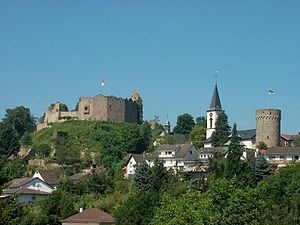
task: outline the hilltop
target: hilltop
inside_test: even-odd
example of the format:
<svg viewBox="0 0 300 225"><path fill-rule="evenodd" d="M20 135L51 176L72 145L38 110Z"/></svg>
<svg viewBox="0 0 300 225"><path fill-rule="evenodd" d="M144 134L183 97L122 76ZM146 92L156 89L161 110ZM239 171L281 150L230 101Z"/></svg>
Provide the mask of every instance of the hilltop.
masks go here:
<svg viewBox="0 0 300 225"><path fill-rule="evenodd" d="M151 132L149 124L138 125L136 124L101 121L80 121L73 120L62 123L55 123L51 124L51 127L30 134L31 140L26 148L35 148L38 158L54 159L61 164L73 165L77 163L80 164L91 164L92 162L110 167L124 158L127 153L140 153L148 149L151 137Z"/></svg>

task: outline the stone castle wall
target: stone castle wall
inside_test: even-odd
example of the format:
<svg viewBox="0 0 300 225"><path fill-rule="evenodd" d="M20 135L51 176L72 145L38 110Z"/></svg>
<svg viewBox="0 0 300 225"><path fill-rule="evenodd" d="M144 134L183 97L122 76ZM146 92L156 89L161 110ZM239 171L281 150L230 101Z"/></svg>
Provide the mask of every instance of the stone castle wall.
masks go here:
<svg viewBox="0 0 300 225"><path fill-rule="evenodd" d="M281 111L277 109L260 109L256 110L256 143L258 146L259 142L265 142L268 147L274 146L279 146L280 144L280 133L281 127L280 123L281 119Z"/></svg>
<svg viewBox="0 0 300 225"><path fill-rule="evenodd" d="M138 123L138 108L137 104L130 99L126 99L125 102L125 121L131 123Z"/></svg>

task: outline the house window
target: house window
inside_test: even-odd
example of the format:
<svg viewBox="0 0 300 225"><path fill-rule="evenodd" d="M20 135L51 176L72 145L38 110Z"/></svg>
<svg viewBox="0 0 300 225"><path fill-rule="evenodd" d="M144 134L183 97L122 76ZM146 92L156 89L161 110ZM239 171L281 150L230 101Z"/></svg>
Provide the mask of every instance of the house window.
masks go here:
<svg viewBox="0 0 300 225"><path fill-rule="evenodd" d="M294 158L295 160L299 160L299 156L295 156Z"/></svg>
<svg viewBox="0 0 300 225"><path fill-rule="evenodd" d="M36 196L31 196L31 201L34 202L36 201Z"/></svg>
<svg viewBox="0 0 300 225"><path fill-rule="evenodd" d="M192 153L192 151L190 151L190 156Z"/></svg>
<svg viewBox="0 0 300 225"><path fill-rule="evenodd" d="M169 154L167 153L169 152L165 151L165 155Z"/></svg>
<svg viewBox="0 0 300 225"><path fill-rule="evenodd" d="M168 154L172 154L171 150L170 152L169 150Z"/></svg>

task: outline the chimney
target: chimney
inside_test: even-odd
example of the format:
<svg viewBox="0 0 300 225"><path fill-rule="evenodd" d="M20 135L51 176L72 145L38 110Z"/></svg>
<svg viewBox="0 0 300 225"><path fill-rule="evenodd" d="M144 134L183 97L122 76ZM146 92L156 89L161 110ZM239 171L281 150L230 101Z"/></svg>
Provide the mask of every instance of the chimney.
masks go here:
<svg viewBox="0 0 300 225"><path fill-rule="evenodd" d="M83 208L80 208L79 211L80 213L83 212Z"/></svg>

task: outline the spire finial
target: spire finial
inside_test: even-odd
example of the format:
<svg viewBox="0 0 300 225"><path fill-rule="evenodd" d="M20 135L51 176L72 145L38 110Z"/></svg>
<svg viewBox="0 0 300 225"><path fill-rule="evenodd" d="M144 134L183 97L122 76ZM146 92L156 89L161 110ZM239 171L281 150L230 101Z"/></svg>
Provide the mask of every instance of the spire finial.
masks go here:
<svg viewBox="0 0 300 225"><path fill-rule="evenodd" d="M218 76L218 72L220 71L216 70L215 71L215 83L217 86Z"/></svg>

